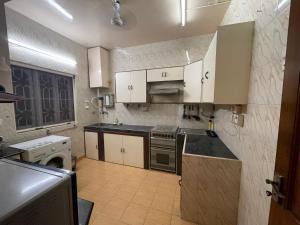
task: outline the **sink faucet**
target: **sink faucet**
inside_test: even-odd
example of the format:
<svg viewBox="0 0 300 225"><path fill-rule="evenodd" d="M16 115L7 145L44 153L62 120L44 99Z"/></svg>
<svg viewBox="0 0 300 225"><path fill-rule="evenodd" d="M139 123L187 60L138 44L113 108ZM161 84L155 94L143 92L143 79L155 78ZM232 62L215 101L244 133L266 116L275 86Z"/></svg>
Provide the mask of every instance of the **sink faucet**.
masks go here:
<svg viewBox="0 0 300 225"><path fill-rule="evenodd" d="M116 117L114 121L114 124L118 125L119 123L119 121L117 117Z"/></svg>

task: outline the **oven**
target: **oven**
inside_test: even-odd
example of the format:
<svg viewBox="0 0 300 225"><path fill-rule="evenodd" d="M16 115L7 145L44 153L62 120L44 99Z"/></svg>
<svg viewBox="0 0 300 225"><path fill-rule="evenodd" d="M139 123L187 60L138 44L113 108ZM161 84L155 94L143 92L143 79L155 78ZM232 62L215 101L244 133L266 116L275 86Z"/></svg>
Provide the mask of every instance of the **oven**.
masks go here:
<svg viewBox="0 0 300 225"><path fill-rule="evenodd" d="M150 153L151 157L150 164L151 169L161 170L171 172L176 172L176 138L177 128L171 127L164 127L162 128L161 126L153 129L151 133L150 146Z"/></svg>

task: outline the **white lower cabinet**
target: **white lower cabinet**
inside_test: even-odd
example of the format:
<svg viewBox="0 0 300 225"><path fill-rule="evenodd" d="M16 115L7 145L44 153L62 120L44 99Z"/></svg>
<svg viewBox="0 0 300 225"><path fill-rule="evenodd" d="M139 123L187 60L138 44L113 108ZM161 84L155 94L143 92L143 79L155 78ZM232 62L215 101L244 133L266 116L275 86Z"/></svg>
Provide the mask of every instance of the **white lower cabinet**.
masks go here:
<svg viewBox="0 0 300 225"><path fill-rule="evenodd" d="M85 145L86 157L92 159L99 160L98 142L98 133L96 132L87 132L86 130L85 135Z"/></svg>
<svg viewBox="0 0 300 225"><path fill-rule="evenodd" d="M144 168L144 142L143 137L124 135L104 133L104 141L105 161L120 164L122 164L135 167Z"/></svg>

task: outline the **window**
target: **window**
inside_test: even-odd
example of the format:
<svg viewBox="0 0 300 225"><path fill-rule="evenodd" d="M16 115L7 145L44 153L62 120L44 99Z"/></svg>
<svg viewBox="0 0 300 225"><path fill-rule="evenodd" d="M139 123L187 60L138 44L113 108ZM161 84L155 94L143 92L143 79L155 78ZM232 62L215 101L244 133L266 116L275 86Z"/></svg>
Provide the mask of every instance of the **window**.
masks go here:
<svg viewBox="0 0 300 225"><path fill-rule="evenodd" d="M73 86L73 81L72 77L47 72L13 65L12 68L12 75L14 94L24 97L24 100L15 103L15 111L16 125L18 130L44 126L68 122L74 121L74 109Z"/></svg>

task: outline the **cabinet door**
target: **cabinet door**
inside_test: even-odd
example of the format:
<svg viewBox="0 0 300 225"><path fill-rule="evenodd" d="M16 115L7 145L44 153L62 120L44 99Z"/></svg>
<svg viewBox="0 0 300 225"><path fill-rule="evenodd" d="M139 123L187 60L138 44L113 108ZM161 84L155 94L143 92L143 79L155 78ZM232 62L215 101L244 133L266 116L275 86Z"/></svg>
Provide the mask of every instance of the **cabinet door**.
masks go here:
<svg viewBox="0 0 300 225"><path fill-rule="evenodd" d="M216 33L210 45L207 53L204 59L204 65L203 76L204 80L203 91L202 102L207 103L212 103L214 102L215 84L216 61L217 40L217 33Z"/></svg>
<svg viewBox="0 0 300 225"><path fill-rule="evenodd" d="M144 144L143 137L129 136L124 135L123 138L123 147L125 152L124 153L124 164L127 165L135 167L144 168Z"/></svg>
<svg viewBox="0 0 300 225"><path fill-rule="evenodd" d="M103 49L99 47L94 47L96 48L92 48L88 49L88 53L89 73L90 88L101 87L109 87L108 79L108 75L109 71L108 72L109 62L109 56L108 51Z"/></svg>
<svg viewBox="0 0 300 225"><path fill-rule="evenodd" d="M151 70L147 70L147 82L154 82L163 81L165 80L163 72L165 71L162 69L153 69Z"/></svg>
<svg viewBox="0 0 300 225"><path fill-rule="evenodd" d="M145 103L146 101L146 70L142 70L144 71L135 71L131 72L131 102L136 103Z"/></svg>
<svg viewBox="0 0 300 225"><path fill-rule="evenodd" d="M92 159L99 160L98 142L98 133L96 132L85 132L85 145L86 157Z"/></svg>
<svg viewBox="0 0 300 225"><path fill-rule="evenodd" d="M202 70L203 62L199 61L188 65L184 67L184 85L185 83L184 90L184 102L187 103L200 103L201 101L202 86L201 82L202 76Z"/></svg>
<svg viewBox="0 0 300 225"><path fill-rule="evenodd" d="M184 76L183 67L174 67L170 68L167 68L163 70L164 74L165 81L172 81L183 80L184 78Z"/></svg>
<svg viewBox="0 0 300 225"><path fill-rule="evenodd" d="M116 101L122 103L130 103L130 82L131 73L129 72L124 72L120 73L116 73Z"/></svg>
<svg viewBox="0 0 300 225"><path fill-rule="evenodd" d="M123 145L123 137L122 135L110 134L104 133L104 143L105 157L105 161L119 164L123 164L123 155L122 151Z"/></svg>

